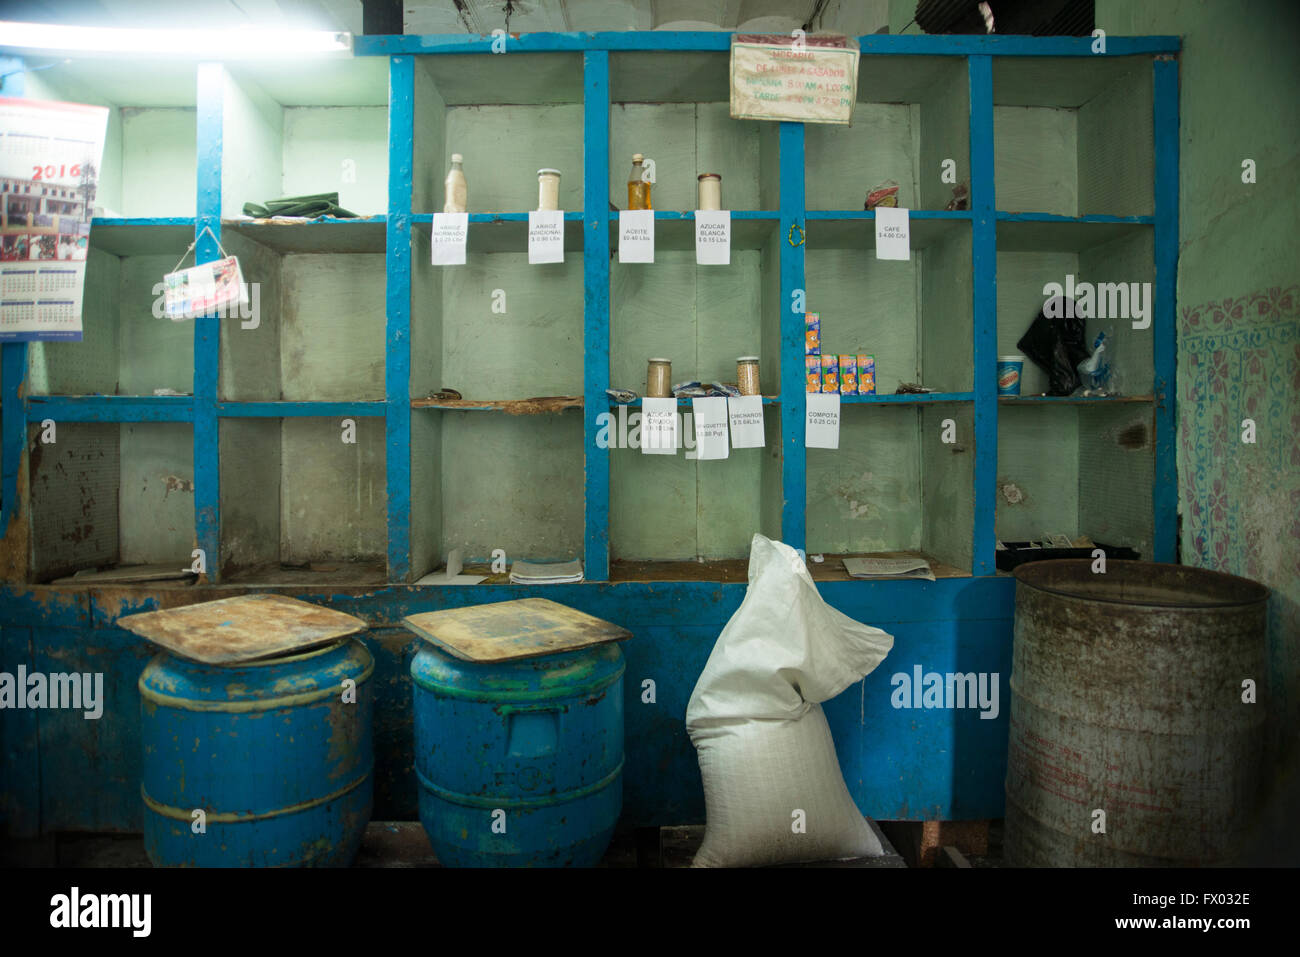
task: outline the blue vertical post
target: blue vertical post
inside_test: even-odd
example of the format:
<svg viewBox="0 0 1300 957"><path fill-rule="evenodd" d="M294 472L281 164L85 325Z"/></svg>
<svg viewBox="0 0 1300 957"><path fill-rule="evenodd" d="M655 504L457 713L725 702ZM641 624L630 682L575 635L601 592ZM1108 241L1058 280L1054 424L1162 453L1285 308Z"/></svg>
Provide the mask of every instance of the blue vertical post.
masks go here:
<svg viewBox="0 0 1300 957"><path fill-rule="evenodd" d="M975 470L972 575L987 575L995 573L995 494L997 459L998 413L995 378L997 339L995 158L994 154L992 60L987 54L969 57L970 133L973 297L973 384L975 415Z"/></svg>
<svg viewBox="0 0 1300 957"><path fill-rule="evenodd" d="M786 544L799 549L806 548L806 466L805 425L806 407L804 369L805 315L794 310L801 301L807 307L805 272L805 137L803 123L782 122L779 131L779 177L781 302L781 364L782 480L783 496L781 537Z"/></svg>
<svg viewBox="0 0 1300 957"><path fill-rule="evenodd" d="M194 402L193 461L196 532L196 546L205 553L208 581L217 582L220 576L220 469L217 403L219 385L220 321L215 315L194 319ZM197 123L196 264L220 258L219 243L221 229L224 68L220 63L200 63L197 72Z"/></svg>
<svg viewBox="0 0 1300 957"><path fill-rule="evenodd" d="M1153 559L1160 562L1176 562L1177 514L1178 494L1175 447L1176 407L1176 285L1179 239L1179 101L1178 62L1172 55L1160 55L1154 61L1154 148L1155 154L1154 217L1155 279L1153 329L1155 423L1156 437L1153 512L1154 528Z"/></svg>
<svg viewBox="0 0 1300 957"><path fill-rule="evenodd" d="M412 192L414 119L414 59L411 55L390 57L389 98L389 191L386 239L386 315L385 360L387 525L388 529L388 581L409 581L411 568L411 541L410 362L411 246L410 223Z"/></svg>
<svg viewBox="0 0 1300 957"><path fill-rule="evenodd" d="M610 357L609 121L609 53L603 49L584 52L584 341L584 431L585 491L584 568L588 580L609 580L610 451L594 444L600 428L600 414L609 412L608 396Z"/></svg>

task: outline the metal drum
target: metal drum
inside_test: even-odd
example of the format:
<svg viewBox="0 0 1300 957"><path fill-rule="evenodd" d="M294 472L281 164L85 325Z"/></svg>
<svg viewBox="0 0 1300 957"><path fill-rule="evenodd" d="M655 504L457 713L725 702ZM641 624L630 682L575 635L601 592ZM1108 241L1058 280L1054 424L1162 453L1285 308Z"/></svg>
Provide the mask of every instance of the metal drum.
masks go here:
<svg viewBox="0 0 1300 957"><path fill-rule="evenodd" d="M1108 561L1104 573L1093 573L1091 559L1028 563L1018 568L1012 677L1004 853L1007 864L1022 866L1120 866L1207 865L1223 862L1241 843L1256 811L1262 758L1264 711L1266 587L1242 578L1184 566L1122 561ZM1247 679L1259 686L1252 704Z"/></svg>
<svg viewBox="0 0 1300 957"><path fill-rule="evenodd" d="M617 644L605 644L573 652L490 664L458 660L425 644L413 659L415 766L419 783L420 817L439 861L448 866L591 866L598 863L607 847L621 809L624 748L623 678L625 660Z"/></svg>
<svg viewBox="0 0 1300 957"><path fill-rule="evenodd" d="M142 704L144 832L146 852L155 866L347 866L353 859L370 816L372 800L372 657L360 640L349 639L303 653L231 666L200 664L161 653L146 666L139 681ZM198 832L196 810L204 811L204 832ZM347 678L356 684L349 694Z"/></svg>

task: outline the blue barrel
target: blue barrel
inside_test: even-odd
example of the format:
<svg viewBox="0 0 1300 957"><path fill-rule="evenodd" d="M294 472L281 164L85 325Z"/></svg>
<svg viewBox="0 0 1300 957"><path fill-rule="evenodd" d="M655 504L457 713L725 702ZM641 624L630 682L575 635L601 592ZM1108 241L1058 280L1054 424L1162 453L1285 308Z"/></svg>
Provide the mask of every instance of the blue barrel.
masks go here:
<svg viewBox="0 0 1300 957"><path fill-rule="evenodd" d="M139 681L142 705L144 832L146 853L155 866L347 866L355 855L372 810L372 657L361 641L348 639L305 653L231 666L206 665L159 653L145 668ZM205 811L206 833L194 833L195 809ZM346 678L355 682L355 701L345 701Z"/></svg>
<svg viewBox="0 0 1300 957"><path fill-rule="evenodd" d="M439 861L446 866L592 866L599 862L609 844L622 804L622 774L624 750L623 654L612 642L580 651L498 663L475 663L453 658L425 643L412 661L415 753L421 819Z"/></svg>

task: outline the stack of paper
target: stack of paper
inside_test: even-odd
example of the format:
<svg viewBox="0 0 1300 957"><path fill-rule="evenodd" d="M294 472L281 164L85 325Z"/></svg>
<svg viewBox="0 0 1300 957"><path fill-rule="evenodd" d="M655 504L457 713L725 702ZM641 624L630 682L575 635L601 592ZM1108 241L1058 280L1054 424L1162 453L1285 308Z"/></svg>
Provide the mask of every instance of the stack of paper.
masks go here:
<svg viewBox="0 0 1300 957"><path fill-rule="evenodd" d="M846 571L852 578L867 579L921 579L934 581L935 577L926 560L917 558L847 558L842 560Z"/></svg>
<svg viewBox="0 0 1300 957"><path fill-rule="evenodd" d="M517 560L512 567L510 577L511 583L522 584L551 584L581 582L584 577L581 561L576 559L568 562L554 563L533 563Z"/></svg>

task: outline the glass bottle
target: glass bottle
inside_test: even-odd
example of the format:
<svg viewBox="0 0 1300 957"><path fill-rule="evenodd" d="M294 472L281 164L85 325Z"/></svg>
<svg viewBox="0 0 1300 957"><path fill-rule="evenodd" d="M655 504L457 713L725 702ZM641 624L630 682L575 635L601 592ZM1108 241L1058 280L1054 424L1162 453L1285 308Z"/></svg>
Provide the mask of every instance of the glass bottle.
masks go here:
<svg viewBox="0 0 1300 957"><path fill-rule="evenodd" d="M463 155L454 152L451 156L451 168L447 174L445 181L445 199L443 213L458 213L467 212L467 182L462 169Z"/></svg>
<svg viewBox="0 0 1300 957"><path fill-rule="evenodd" d="M637 152L633 157L632 167L627 180L628 206L629 210L645 210L652 209L651 198L651 184L642 180L644 155Z"/></svg>

